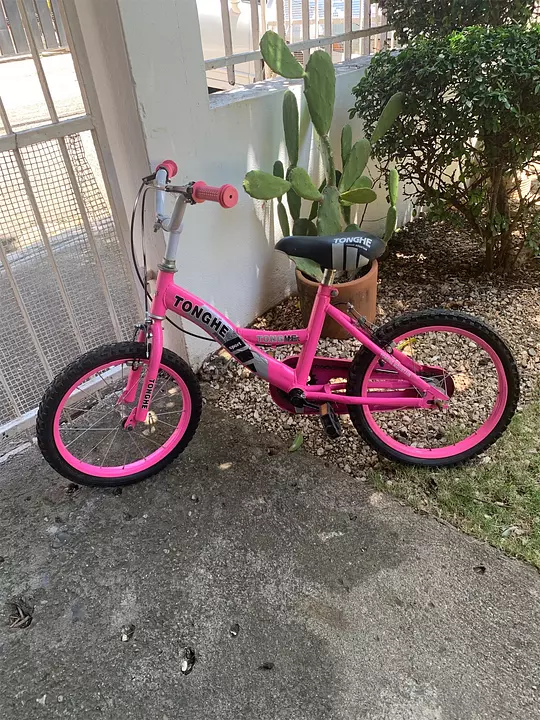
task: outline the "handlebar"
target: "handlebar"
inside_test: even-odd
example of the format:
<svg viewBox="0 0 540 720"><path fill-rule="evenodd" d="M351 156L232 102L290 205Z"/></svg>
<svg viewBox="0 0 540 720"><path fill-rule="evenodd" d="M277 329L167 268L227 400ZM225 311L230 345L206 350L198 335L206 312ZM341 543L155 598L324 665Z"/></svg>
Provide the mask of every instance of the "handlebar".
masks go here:
<svg viewBox="0 0 540 720"><path fill-rule="evenodd" d="M238 192L231 184L225 184L220 187L207 186L203 181L197 181L192 187L192 199L197 203L201 203L205 201L218 202L223 208L228 209L234 207L238 201Z"/></svg>
<svg viewBox="0 0 540 720"><path fill-rule="evenodd" d="M164 169L167 173L167 180L169 181L173 179L178 172L178 168L176 164L173 160L165 160L156 166L155 172L157 173L160 169Z"/></svg>
<svg viewBox="0 0 540 720"><path fill-rule="evenodd" d="M193 203L201 203L206 201L217 202L225 209L229 209L235 206L238 201L238 191L231 184L225 184L220 187L216 187L210 186L201 181L189 184L186 188L181 188L181 194ZM164 188L177 173L178 169L176 163L171 160L165 160L157 165L155 171L155 177L158 189L162 191L157 193L156 202L156 208L158 217L163 217L164 199ZM174 192L177 188L171 188Z"/></svg>

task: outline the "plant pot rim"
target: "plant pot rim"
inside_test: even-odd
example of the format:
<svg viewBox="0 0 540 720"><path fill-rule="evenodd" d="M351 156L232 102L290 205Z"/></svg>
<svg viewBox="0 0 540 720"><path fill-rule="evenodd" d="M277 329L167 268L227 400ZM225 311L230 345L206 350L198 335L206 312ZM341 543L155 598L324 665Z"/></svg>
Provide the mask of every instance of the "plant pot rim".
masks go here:
<svg viewBox="0 0 540 720"><path fill-rule="evenodd" d="M371 266L367 273L356 279L343 283L337 283L332 287L341 288L347 288L353 286L371 279L372 275L377 274L378 261L375 259L371 261ZM308 278L297 268L295 270L297 278L299 278L304 284L316 287L321 284Z"/></svg>

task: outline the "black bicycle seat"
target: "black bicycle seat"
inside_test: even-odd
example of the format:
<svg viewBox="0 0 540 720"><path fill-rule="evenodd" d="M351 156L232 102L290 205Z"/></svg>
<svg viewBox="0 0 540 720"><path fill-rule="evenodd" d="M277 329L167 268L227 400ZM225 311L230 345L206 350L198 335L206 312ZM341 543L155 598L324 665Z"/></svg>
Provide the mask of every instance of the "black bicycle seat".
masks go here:
<svg viewBox="0 0 540 720"><path fill-rule="evenodd" d="M282 238L276 245L276 249L289 255L313 260L323 268L334 270L354 270L367 264L384 253L386 246L382 239L368 232L360 231L353 233L343 233L331 236L290 236Z"/></svg>

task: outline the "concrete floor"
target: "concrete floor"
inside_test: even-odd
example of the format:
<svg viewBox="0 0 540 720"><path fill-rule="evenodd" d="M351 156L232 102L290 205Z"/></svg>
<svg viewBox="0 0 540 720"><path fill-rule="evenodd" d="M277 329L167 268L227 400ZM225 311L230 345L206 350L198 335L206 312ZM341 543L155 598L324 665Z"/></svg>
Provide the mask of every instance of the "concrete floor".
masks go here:
<svg viewBox="0 0 540 720"><path fill-rule="evenodd" d="M536 571L434 520L419 515L302 452L289 453L282 443L207 406L199 433L184 455L160 476L119 493L86 488L67 493L67 483L53 473L33 448L0 465L1 516L0 523L0 597L2 612L0 632L0 717L12 720L35 718L171 720L183 717L210 720L359 720L494 720L539 718L540 654L540 582ZM32 624L26 629L8 628L13 600L32 611ZM182 651L188 645L196 651L196 662L190 675L181 673ZM121 642L121 628L128 623L136 626L131 641ZM234 623L240 626L236 638L229 633Z"/></svg>

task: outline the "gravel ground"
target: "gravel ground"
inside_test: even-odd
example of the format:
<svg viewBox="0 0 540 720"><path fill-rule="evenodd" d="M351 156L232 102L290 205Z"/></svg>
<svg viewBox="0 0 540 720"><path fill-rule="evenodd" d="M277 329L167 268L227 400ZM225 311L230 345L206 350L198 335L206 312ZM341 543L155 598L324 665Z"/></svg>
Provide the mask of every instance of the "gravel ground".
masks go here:
<svg viewBox="0 0 540 720"><path fill-rule="evenodd" d="M443 225L434 225L419 219L397 236L394 254L381 265L377 323L383 323L403 312L436 307L464 311L487 321L507 340L515 356L522 377L521 408L530 401L540 368L540 261L533 261L513 276L504 280L481 273L481 256L473 238ZM235 416L264 430L272 431L291 443L299 431L303 433L305 449L338 466L360 480L365 480L367 471L384 463L358 436L348 417L342 417L343 435L333 442L323 434L317 416L304 417L285 414L275 406L268 393L267 385L243 368L214 354L204 365L201 371L206 397ZM288 329L302 327L298 299L292 296L255 321L254 326L269 329ZM324 339L319 343L319 354L334 357L352 357L360 346L356 340L343 341ZM299 351L298 347L285 347L276 350L276 357L281 358Z"/></svg>

